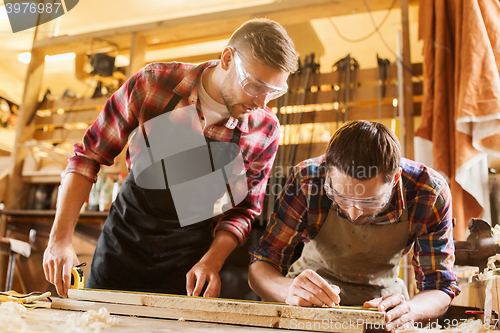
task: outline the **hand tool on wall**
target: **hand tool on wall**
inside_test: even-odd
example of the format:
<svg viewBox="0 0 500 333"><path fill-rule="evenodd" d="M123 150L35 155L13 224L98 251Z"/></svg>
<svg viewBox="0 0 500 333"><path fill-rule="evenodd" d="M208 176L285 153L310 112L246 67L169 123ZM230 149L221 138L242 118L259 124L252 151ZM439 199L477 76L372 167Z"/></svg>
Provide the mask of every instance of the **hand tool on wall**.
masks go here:
<svg viewBox="0 0 500 333"><path fill-rule="evenodd" d="M292 147L291 140L293 132L292 127L294 123L294 118L296 106L297 95L298 95L297 88L299 83L300 77L303 73L303 67L299 58L298 65L298 69L293 76L293 87L290 92L289 104L292 108L292 113L286 114L288 123L285 124L287 125L284 129L284 134L283 143L287 145L287 147L284 151L283 160L281 165L283 170L287 170L286 175L283 171L285 182L290 172L289 168L291 163L289 163Z"/></svg>
<svg viewBox="0 0 500 333"><path fill-rule="evenodd" d="M309 82L309 78L314 62L315 53L310 53L312 54L306 56L304 63L303 78L300 98L298 104L299 112L295 114L294 120L293 125L294 123L296 129L295 134L297 141L291 148L291 154L290 159L288 164L291 166L294 166L296 161L296 155L298 146L301 140L301 122L303 113L305 109L305 100L307 93L310 89Z"/></svg>
<svg viewBox="0 0 500 333"><path fill-rule="evenodd" d="M336 110L337 129L340 127L340 117L343 123L349 120L349 102L355 101L355 94L357 86L357 71L359 68L359 64L356 59L352 58L349 53L346 57L339 60L332 66L332 70L338 72L337 97L338 108Z"/></svg>
<svg viewBox="0 0 500 333"><path fill-rule="evenodd" d="M320 90L320 64L318 63L314 63L313 61L312 67L312 71L314 75L314 83L313 83L317 90L313 93L312 98L312 103L314 106L314 108L312 112L312 123L311 136L309 144L307 158L311 158L312 150L314 139L316 111L317 111L318 98Z"/></svg>
<svg viewBox="0 0 500 333"><path fill-rule="evenodd" d="M387 80L389 79L390 75L389 69L390 65L390 61L387 59L381 59L377 53L377 75L378 97L378 108L379 122L382 122L383 115L382 113L383 99L385 98L386 92Z"/></svg>

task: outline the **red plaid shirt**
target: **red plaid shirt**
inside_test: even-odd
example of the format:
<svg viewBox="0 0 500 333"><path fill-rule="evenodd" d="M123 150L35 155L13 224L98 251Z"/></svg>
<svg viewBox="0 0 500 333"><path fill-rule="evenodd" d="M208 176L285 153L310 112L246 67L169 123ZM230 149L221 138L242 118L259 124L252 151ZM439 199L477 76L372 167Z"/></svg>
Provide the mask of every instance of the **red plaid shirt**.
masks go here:
<svg viewBox="0 0 500 333"><path fill-rule="evenodd" d="M199 120L204 125L198 99L197 84L204 69L218 65L218 60L197 65L178 63L153 63L140 70L123 85L106 103L94 124L88 128L81 143L74 144L75 155L69 159L66 173L75 172L95 183L101 164L112 165L116 156L120 153L127 143L130 134L139 125L161 114L165 106L175 93L182 97L176 109L191 105L197 105ZM229 142L233 136L234 128L238 127L242 133L239 145L245 165L249 192L244 200L235 207L227 211L219 221L215 230L228 230L237 236L241 245L249 236L252 222L256 215L260 214L266 186L278 145L279 137L279 121L270 109L253 111L245 121L238 121L231 117L224 123L204 128L204 136L224 142ZM127 167L130 172L132 164L127 150Z"/></svg>

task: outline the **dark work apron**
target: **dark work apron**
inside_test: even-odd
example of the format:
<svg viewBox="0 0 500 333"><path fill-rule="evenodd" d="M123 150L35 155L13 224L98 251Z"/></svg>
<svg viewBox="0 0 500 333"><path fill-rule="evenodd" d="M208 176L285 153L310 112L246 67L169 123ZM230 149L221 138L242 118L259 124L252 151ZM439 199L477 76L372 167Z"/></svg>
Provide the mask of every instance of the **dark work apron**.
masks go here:
<svg viewBox="0 0 500 333"><path fill-rule="evenodd" d="M165 175L165 189L145 189L137 184L132 169L124 182L116 199L112 205L97 244L85 288L151 292L186 295L186 274L201 258L208 250L213 240L214 219L209 218L197 223L181 227L171 192ZM204 149L208 149L212 162L212 168L218 168L239 153L239 143L241 132L236 126L230 146L217 144L218 141L205 137L207 145ZM170 159L174 166L180 166L182 161L192 164L199 152L178 154ZM163 114L174 109L181 98L175 95L165 108ZM153 165L150 169L158 173L158 166L165 174L165 161L161 160L162 165ZM226 189L225 184L216 188L210 189L222 195ZM192 202L193 210L197 209L200 203ZM215 202L204 202L204 206L211 205L212 209ZM145 170L141 175L149 171Z"/></svg>

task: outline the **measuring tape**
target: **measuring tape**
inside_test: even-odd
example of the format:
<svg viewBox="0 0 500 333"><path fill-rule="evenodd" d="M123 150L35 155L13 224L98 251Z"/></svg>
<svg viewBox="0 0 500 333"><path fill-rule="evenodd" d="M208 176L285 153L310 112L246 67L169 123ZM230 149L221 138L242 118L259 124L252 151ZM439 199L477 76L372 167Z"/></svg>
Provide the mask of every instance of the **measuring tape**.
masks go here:
<svg viewBox="0 0 500 333"><path fill-rule="evenodd" d="M85 262L81 264L72 268L71 273L71 285L70 289L84 289L85 284L84 280L84 276L83 272L81 268L82 267L86 266Z"/></svg>

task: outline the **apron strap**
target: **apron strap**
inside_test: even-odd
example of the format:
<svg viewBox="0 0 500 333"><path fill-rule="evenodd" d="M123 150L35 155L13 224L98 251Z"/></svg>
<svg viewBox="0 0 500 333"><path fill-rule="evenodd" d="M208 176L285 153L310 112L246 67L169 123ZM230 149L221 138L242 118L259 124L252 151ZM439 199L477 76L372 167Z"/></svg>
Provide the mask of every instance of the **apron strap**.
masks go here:
<svg viewBox="0 0 500 333"><path fill-rule="evenodd" d="M177 105L182 97L179 95L174 93L173 97L171 99L165 107L162 112L162 114L167 113L173 110Z"/></svg>
<svg viewBox="0 0 500 333"><path fill-rule="evenodd" d="M241 131L239 128L240 127L235 127L233 134L233 136L231 140L232 143L236 143L239 147L239 144L242 132ZM238 123L238 126L240 126L242 122L241 119Z"/></svg>
<svg viewBox="0 0 500 333"><path fill-rule="evenodd" d="M174 93L171 99L167 104L163 110L161 114L167 113L172 111L177 105L182 97L179 95ZM150 148L149 140L148 139L145 128L144 129L144 125L141 121L140 127L147 147Z"/></svg>

